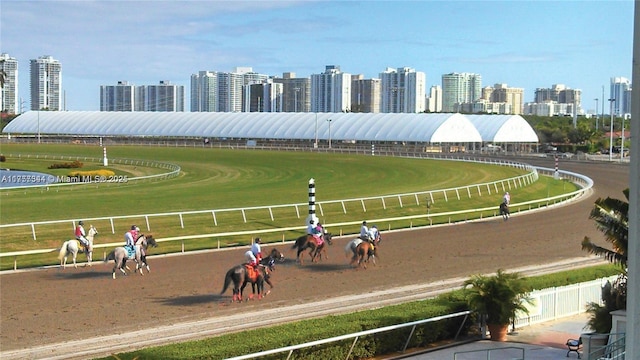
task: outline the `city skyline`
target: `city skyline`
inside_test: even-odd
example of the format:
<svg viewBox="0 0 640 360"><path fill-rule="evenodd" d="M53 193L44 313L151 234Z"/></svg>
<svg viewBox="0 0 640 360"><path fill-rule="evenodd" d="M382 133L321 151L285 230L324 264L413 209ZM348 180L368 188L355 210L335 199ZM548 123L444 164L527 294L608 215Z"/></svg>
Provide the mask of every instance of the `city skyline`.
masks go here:
<svg viewBox="0 0 640 360"><path fill-rule="evenodd" d="M467 72L481 74L483 87L504 83L511 87L524 88L524 102L532 102L537 88L548 88L558 83L582 91L582 107L586 112L595 108L597 98L608 98L610 77L631 77L633 1L465 1L358 2L354 1L231 2L223 1L148 1L132 2L110 1L81 2L4 0L0 14L3 52L19 60L19 94L23 109L30 109L28 61L48 54L62 63L62 83L66 110L100 110L100 85L113 85L122 80L137 85L151 85L163 80L189 88L190 76L201 71L232 71L236 66L252 67L255 72L275 76L288 72L304 77L322 73L326 65L338 65L344 72L376 79L387 68L409 67L425 73L427 88L441 84L442 74Z"/></svg>

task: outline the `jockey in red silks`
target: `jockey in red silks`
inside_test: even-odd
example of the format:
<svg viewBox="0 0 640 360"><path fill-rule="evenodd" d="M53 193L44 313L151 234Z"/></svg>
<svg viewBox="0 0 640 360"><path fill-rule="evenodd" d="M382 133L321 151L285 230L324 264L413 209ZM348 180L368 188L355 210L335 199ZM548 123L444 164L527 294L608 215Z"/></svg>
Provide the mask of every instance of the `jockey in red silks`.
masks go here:
<svg viewBox="0 0 640 360"><path fill-rule="evenodd" d="M88 248L89 244L89 242L86 238L86 234L84 229L83 226L84 225L83 221L79 221L79 222L75 230L75 238L86 248Z"/></svg>

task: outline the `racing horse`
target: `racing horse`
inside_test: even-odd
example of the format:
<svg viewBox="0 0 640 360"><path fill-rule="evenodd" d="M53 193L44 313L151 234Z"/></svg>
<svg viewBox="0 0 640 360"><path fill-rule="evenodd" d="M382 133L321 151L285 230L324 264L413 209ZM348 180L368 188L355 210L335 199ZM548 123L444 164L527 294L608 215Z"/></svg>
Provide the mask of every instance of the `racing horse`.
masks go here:
<svg viewBox="0 0 640 360"><path fill-rule="evenodd" d="M376 261L378 254L378 240L375 245L368 241L364 241L359 238L355 238L347 243L345 247L345 256L347 257L351 256L350 266L357 262L357 267L363 266L366 270L366 264L370 259L376 266Z"/></svg>
<svg viewBox="0 0 640 360"><path fill-rule="evenodd" d="M157 247L157 243L152 235L146 236L144 234L140 234L135 243L135 253L131 257L136 263L136 271L139 270L141 275L144 275L143 270L143 265L147 268L147 272L150 272L150 268L146 260L146 251L150 245L152 247ZM126 248L121 246L114 249L108 254L104 261L114 260L114 266L112 272L112 276L115 281L116 277L116 270L120 270L125 276L127 274L125 269L129 269L126 265L127 260L130 258L130 254Z"/></svg>
<svg viewBox="0 0 640 360"><path fill-rule="evenodd" d="M499 212L505 222L510 217L510 213L509 206L506 202L502 202L499 207Z"/></svg>
<svg viewBox="0 0 640 360"><path fill-rule="evenodd" d="M60 261L60 265L62 269L66 268L67 259L70 254L72 257L74 267L77 268L77 262L76 264L77 255L81 247L80 241L76 239L71 239L64 242L59 250L58 249L59 253L58 257ZM91 224L87 235L85 238L89 241L89 245L86 247L82 246L82 250L87 258L88 266L91 266L92 262L93 243L94 237L98 232L94 226Z"/></svg>
<svg viewBox="0 0 640 360"><path fill-rule="evenodd" d="M275 270L275 262L283 262L284 260L284 255L280 251L275 248L273 248L269 254L268 256L262 258L260 262L260 264L268 267L271 271Z"/></svg>
<svg viewBox="0 0 640 360"><path fill-rule="evenodd" d="M252 284L252 293L247 300L253 299L257 290L258 299L261 299L269 293L263 294L265 280L272 288L273 286L269 280L269 267L267 266L259 265L255 270L252 265L242 264L233 267L226 272L223 288L220 294L224 294L233 281L233 291L232 302L243 302L243 291L248 282Z"/></svg>
<svg viewBox="0 0 640 360"><path fill-rule="evenodd" d="M303 257L300 257L300 254L306 249L310 249L309 254L312 262L316 262L322 259L323 252L326 260L328 258L325 247L327 243L332 246L332 234L326 231L323 236L323 241L321 245L318 245L315 238L309 234L298 237L295 242L291 249L297 249L296 261L303 265Z"/></svg>

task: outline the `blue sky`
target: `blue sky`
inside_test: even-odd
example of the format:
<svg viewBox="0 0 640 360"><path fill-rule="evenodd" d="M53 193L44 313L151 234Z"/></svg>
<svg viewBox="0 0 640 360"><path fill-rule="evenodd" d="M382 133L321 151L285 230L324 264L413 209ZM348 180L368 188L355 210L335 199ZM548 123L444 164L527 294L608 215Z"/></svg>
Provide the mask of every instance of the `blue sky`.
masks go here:
<svg viewBox="0 0 640 360"><path fill-rule="evenodd" d="M99 85L113 85L122 80L137 85L153 85L164 79L185 86L185 109L189 109L190 75L203 70L230 72L236 67L251 67L258 73L281 76L283 72L295 72L300 78L323 72L326 65L339 65L342 71L372 79L387 68L410 67L426 73L428 87L441 84L441 75L453 72L468 72L481 74L483 87L501 83L525 89L525 102L533 101L535 89L560 84L582 91L582 107L592 112L597 97L602 108L602 86L608 99L610 77L631 77L634 2L630 0L588 1L313 1L111 1L1 0L0 5L0 50L19 60L19 95L24 102L24 109L29 110L29 60L48 54L61 62L67 110L99 110Z"/></svg>

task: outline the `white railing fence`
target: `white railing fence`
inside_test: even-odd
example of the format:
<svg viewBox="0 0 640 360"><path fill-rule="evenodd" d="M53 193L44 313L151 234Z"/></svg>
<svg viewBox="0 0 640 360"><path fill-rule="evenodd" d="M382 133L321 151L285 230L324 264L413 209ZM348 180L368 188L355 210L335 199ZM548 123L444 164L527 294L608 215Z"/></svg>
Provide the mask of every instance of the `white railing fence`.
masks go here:
<svg viewBox="0 0 640 360"><path fill-rule="evenodd" d="M513 203L510 208L512 213L531 211L565 203L579 197L592 188L593 184L592 180L582 175L562 171L562 177L583 187L576 191L551 197L519 203ZM378 223L380 229L392 230L392 222L403 221L410 221L409 228L415 227L413 221L424 223L426 219L432 227L435 218L437 223L453 223L452 219L461 216L487 212L491 212L493 216L498 216L499 206L493 206L484 208L436 213L431 213L407 216L373 219L369 221ZM160 242L182 241L181 248L184 253L188 241L208 238L217 239L217 249L222 247L221 239L236 236L254 236L262 234L278 234L284 243L287 231L305 231L305 226L290 227L256 230L252 230L179 236L155 239ZM150 217L159 216L165 216L169 215L178 216L182 225L186 214L211 213L215 223L216 212L225 211L240 211L244 217L247 211L254 209L268 209L271 215L273 206L267 207L247 208L168 213L143 215L146 221L147 231L151 231ZM0 257L14 257L13 268L17 269L19 256L23 256L50 253L55 249L39 249L34 250L7 252L0 253ZM54 221L0 225L0 229L19 226L29 226L35 240L36 226L68 223L75 227L75 220L60 220ZM345 234L344 228L357 226L361 221L351 221L347 222L331 223L323 224L336 235L341 236ZM106 220L110 222L112 233L115 233L115 221L135 217L140 219L140 215L132 216L109 217L88 219L84 221ZM95 244L93 249L110 248L122 245L122 241L117 243ZM300 218L299 207L307 206L307 204L280 205L294 207ZM540 172L555 171L551 169L539 168ZM364 201L361 199L350 199L357 202Z"/></svg>
<svg viewBox="0 0 640 360"><path fill-rule="evenodd" d="M539 303L539 313L535 315L517 319L514 326L520 328L534 324L557 319L574 315L585 311L587 303L592 302L602 304L601 295L602 288L607 281L614 281L616 276L586 282L567 286L551 288L533 291L530 296L535 299L542 299ZM405 351L416 326L427 323L464 316L460 329L471 313L469 310L457 313L416 321L373 329L295 345L230 358L227 360L237 360L252 359L275 354L288 353L287 360L291 357L294 351L337 342L349 339L353 339L352 345L345 359L349 359L352 350L360 337L411 327L412 331L401 352ZM474 360L479 354L475 351ZM545 301L546 297L554 301ZM454 340L458 337L459 331L455 336Z"/></svg>
<svg viewBox="0 0 640 360"><path fill-rule="evenodd" d="M429 323L455 318L463 317L460 327L456 336L459 334L467 318L471 312L469 310L457 313L421 320L369 330L315 341L302 344L289 346L277 349L269 350L251 354L230 358L226 360L236 360L253 359L264 356L282 353L288 353L287 359L291 358L293 351L317 346L346 340L353 339L350 349L345 358L349 359L352 351L356 344L359 338L369 335L392 331L412 327L409 335L402 350L405 351L413 335L417 326Z"/></svg>

